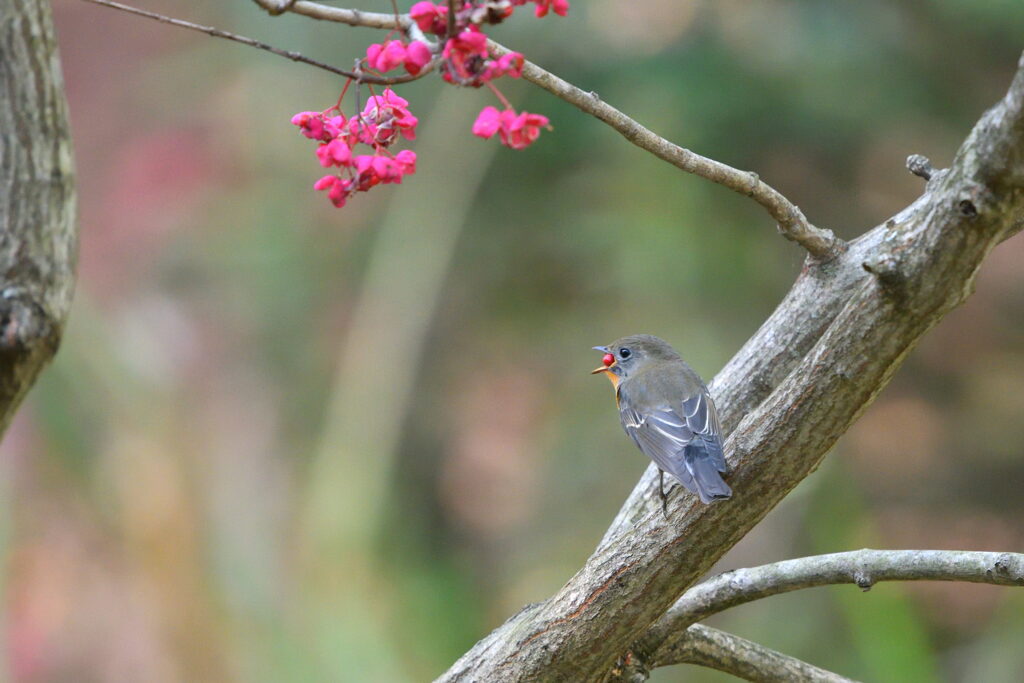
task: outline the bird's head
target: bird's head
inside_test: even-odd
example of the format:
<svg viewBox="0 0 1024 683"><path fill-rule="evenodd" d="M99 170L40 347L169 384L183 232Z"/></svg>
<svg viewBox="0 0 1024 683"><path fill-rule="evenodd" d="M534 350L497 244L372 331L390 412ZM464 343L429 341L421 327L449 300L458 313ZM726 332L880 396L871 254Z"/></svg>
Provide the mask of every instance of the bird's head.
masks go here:
<svg viewBox="0 0 1024 683"><path fill-rule="evenodd" d="M636 373L651 361L664 360L679 360L679 355L667 342L651 335L631 335L620 339L606 346L596 346L592 348L604 353L601 366L593 370L591 374L606 373L611 381L617 385L618 381Z"/></svg>

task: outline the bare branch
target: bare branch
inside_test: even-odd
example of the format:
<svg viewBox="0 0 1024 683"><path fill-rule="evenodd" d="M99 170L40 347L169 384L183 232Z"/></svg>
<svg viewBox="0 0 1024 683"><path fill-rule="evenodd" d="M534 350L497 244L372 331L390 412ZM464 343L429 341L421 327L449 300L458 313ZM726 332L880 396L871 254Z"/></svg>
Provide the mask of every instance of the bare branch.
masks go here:
<svg viewBox="0 0 1024 683"><path fill-rule="evenodd" d="M84 1L152 19L164 23L207 34L214 37L226 39L269 52L296 62L302 63L364 83L384 85L391 85L405 83L417 80L433 70L438 62L435 58L418 73L394 77L376 76L342 69L304 56L298 52L283 50L257 40L212 27L206 26L107 0L84 0Z"/></svg>
<svg viewBox="0 0 1024 683"><path fill-rule="evenodd" d="M1024 586L1024 554L991 552L933 550L862 550L807 557L727 572L695 586L684 594L635 646L635 650L651 652L654 660L660 659L662 650L675 648L675 640L686 640L687 627L726 609L770 596L805 588L836 584L852 583L866 591L879 581L959 581L1008 586Z"/></svg>
<svg viewBox="0 0 1024 683"><path fill-rule="evenodd" d="M381 29L395 29L406 31L412 22L407 15L400 15L396 18L394 14L367 12L351 9L338 8L304 0L253 0L258 5L273 15L277 15L287 11L320 20L332 21L353 26Z"/></svg>
<svg viewBox="0 0 1024 683"><path fill-rule="evenodd" d="M851 683L852 679L847 678L729 633L695 623L684 631L670 646L659 649L656 658L645 659L631 651L614 671L606 683L640 683L646 680L650 669L679 664L693 664L716 669L747 680L768 683L790 683L794 681L821 683Z"/></svg>

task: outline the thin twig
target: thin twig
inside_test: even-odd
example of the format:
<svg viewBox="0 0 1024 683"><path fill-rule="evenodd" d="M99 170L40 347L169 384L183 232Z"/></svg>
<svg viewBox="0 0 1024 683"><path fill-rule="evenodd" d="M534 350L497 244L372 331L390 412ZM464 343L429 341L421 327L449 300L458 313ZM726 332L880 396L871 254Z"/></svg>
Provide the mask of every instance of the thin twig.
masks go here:
<svg viewBox="0 0 1024 683"><path fill-rule="evenodd" d="M664 616L655 623L637 645L637 649L653 653L672 644L690 625L729 608L766 597L799 589L825 585L851 583L866 591L879 581L935 580L972 582L1009 586L1024 586L1024 554L1003 552L924 550L863 550L800 558L756 567L727 572L695 586L686 592Z"/></svg>
<svg viewBox="0 0 1024 683"><path fill-rule="evenodd" d="M457 0L448 0L447 6L448 10L446 21L446 30L445 39L449 40L455 37L456 23L456 18Z"/></svg>
<svg viewBox="0 0 1024 683"><path fill-rule="evenodd" d="M821 261L828 260L845 250L845 243L828 230L816 227L809 222L799 208L778 191L762 181L755 173L743 171L692 152L657 135L617 109L604 102L593 92L588 93L527 60L523 69L523 77L611 126L632 143L684 171L699 176L750 197L768 211L785 237L801 245L815 258ZM305 0L298 0L288 9L292 12L319 19L375 28L400 28L407 31L415 25L407 15L394 16L336 8ZM490 53L500 56L512 51L493 41L487 41ZM272 0L253 0L267 11L279 7ZM453 13L449 11L449 21L453 20Z"/></svg>
<svg viewBox="0 0 1024 683"><path fill-rule="evenodd" d="M437 60L433 60L416 75L408 74L391 78L363 74L359 76L355 73L306 57L298 52L283 50L257 40L212 27L206 26L107 0L84 0L84 1L152 19L164 23L204 33L214 37L223 38L263 50L296 62L302 63L352 79L360 78L361 82L384 85L400 84L417 80L433 70L437 64Z"/></svg>

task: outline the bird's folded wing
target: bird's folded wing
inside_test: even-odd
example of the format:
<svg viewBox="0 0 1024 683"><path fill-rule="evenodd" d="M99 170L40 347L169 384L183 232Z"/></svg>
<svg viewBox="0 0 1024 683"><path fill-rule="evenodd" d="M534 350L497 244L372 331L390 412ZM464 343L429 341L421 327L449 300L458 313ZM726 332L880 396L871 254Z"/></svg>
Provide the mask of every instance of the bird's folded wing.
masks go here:
<svg viewBox="0 0 1024 683"><path fill-rule="evenodd" d="M651 457L660 468L674 474L682 480L691 476L684 464L684 455L688 449L707 456L718 471L724 472L726 468L721 443L721 429L714 406L707 394L701 391L681 403L678 409L666 407L641 413L626 405L620 406L620 415L624 429L644 453Z"/></svg>
<svg viewBox="0 0 1024 683"><path fill-rule="evenodd" d="M706 389L683 401L682 406L682 412L687 426L693 434L701 437L703 449L719 472L726 472L726 465L722 445L721 428L715 407Z"/></svg>
<svg viewBox="0 0 1024 683"><path fill-rule="evenodd" d="M645 415L627 407L622 407L620 414L625 431L634 441L641 450L657 464L659 468L677 477L690 489L694 486L691 475L684 463L683 454L686 447L693 439L693 433L686 424L686 420L670 409L654 411Z"/></svg>

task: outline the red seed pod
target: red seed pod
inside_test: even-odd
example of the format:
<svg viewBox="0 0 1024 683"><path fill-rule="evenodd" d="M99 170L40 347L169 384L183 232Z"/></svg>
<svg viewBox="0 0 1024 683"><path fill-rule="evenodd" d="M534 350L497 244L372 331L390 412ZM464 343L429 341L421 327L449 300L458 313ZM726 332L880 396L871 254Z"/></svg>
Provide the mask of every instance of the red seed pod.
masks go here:
<svg viewBox="0 0 1024 683"><path fill-rule="evenodd" d="M608 353L603 356L602 361L605 367L609 367L613 364L615 360L613 354Z"/></svg>

